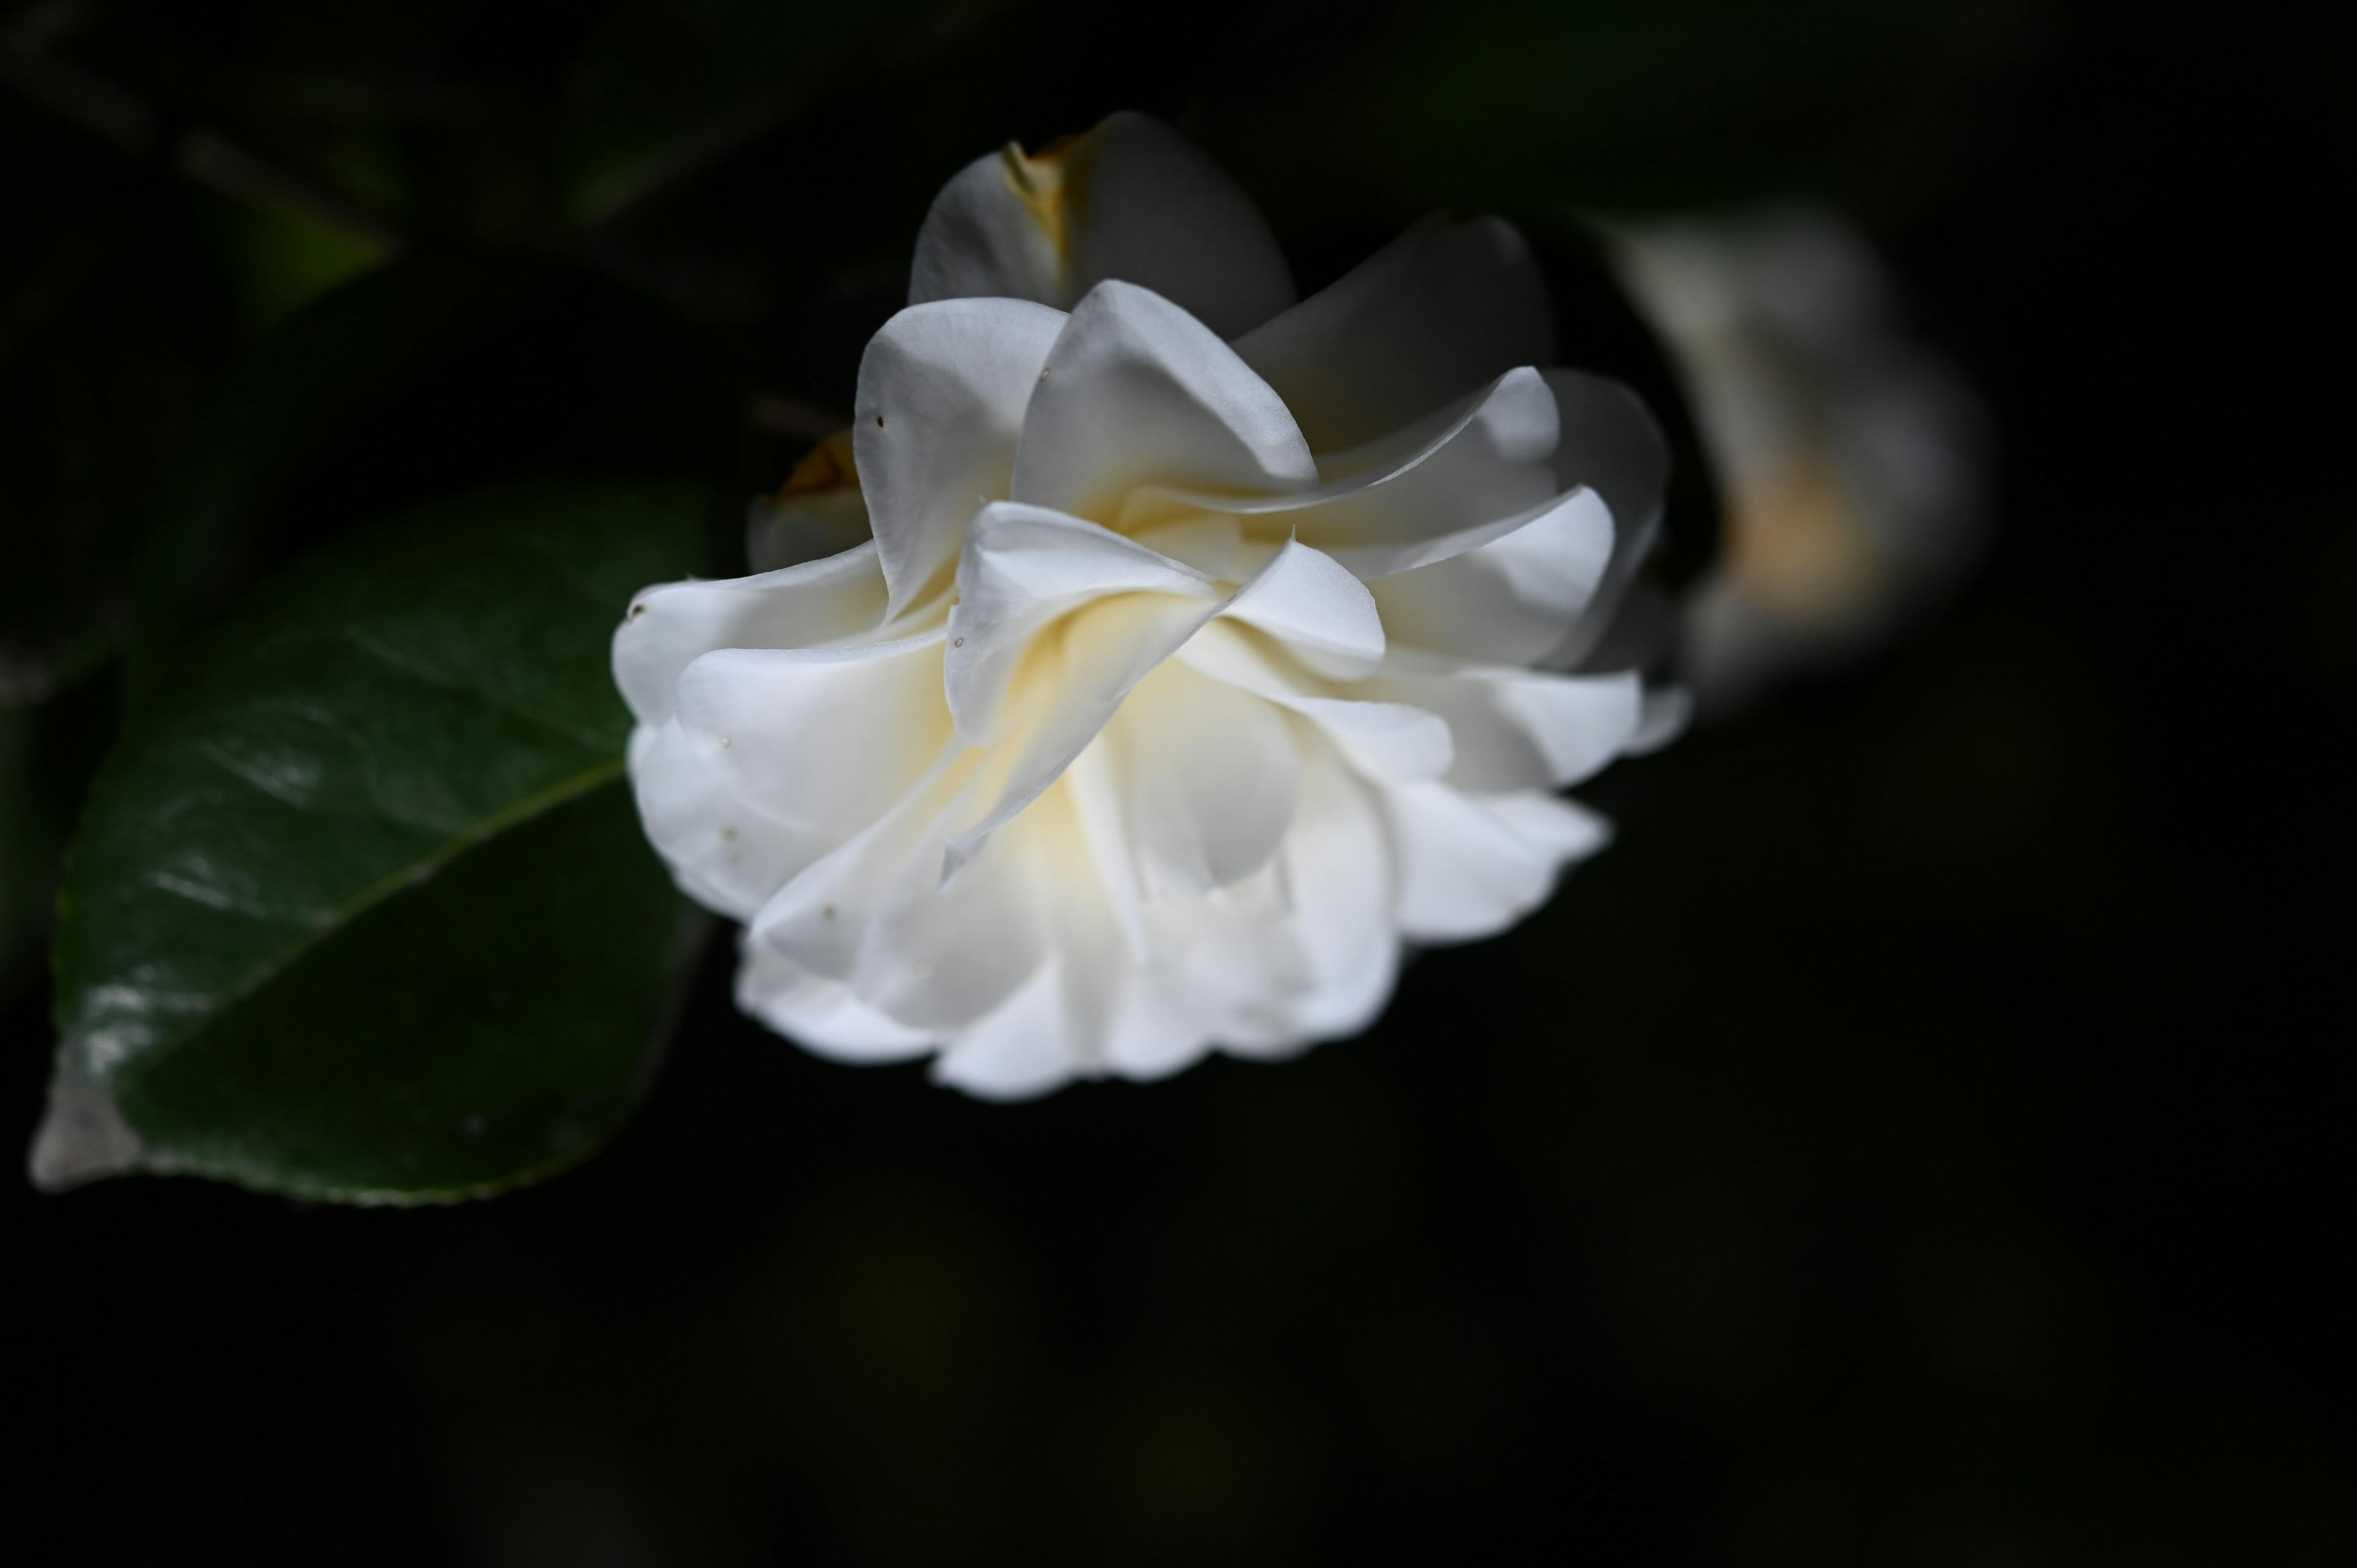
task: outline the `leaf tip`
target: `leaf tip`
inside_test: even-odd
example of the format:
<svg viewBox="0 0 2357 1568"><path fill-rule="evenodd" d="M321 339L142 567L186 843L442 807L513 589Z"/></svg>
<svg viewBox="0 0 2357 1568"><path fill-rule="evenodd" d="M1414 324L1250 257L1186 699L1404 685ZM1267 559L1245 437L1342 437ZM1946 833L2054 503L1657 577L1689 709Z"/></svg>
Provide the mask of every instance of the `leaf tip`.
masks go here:
<svg viewBox="0 0 2357 1568"><path fill-rule="evenodd" d="M27 1171L32 1187L46 1194L54 1194L113 1176L130 1174L147 1166L146 1151L142 1140L122 1115L108 1087L87 1071L72 1051L60 1052L51 1080L47 1108L28 1152Z"/></svg>

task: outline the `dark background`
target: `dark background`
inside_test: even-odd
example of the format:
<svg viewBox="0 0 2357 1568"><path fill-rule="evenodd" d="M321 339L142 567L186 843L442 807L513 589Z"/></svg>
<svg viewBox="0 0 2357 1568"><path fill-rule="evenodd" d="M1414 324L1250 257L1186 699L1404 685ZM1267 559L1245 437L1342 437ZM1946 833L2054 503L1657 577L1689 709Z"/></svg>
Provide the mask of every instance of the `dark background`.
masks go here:
<svg viewBox="0 0 2357 1568"><path fill-rule="evenodd" d="M2348 464L2352 57L2328 7L2088 3L2027 13L1895 178L1833 181L1893 254L1922 328L1983 392L2003 446L1997 547L1955 606L1881 659L1614 771L1586 793L1623 832L1543 913L1501 940L1421 958L1375 1031L1277 1069L1214 1061L1156 1088L1086 1087L1010 1110L926 1088L918 1070L829 1067L736 1015L716 945L644 1114L603 1156L541 1188L453 1210L311 1208L188 1180L114 1181L51 1199L0 1183L0 1540L17 1562L631 1563L1561 1561L1621 1563L2325 1564L2357 1561L2351 1271L2357 1078L2345 961L2352 839L2341 754L2357 686L2357 482ZM1203 83L1283 106L1284 32L1243 71L1194 34L1133 76L1041 89L1047 107L1185 109ZM746 352L762 384L820 399L866 319L847 306L823 332L773 311ZM30 975L6 1006L0 1144L29 1140L47 1073L46 999ZM1061 29L1041 70L1123 55L1120 38ZM894 138L845 114L835 164ZM518 24L516 70L559 44ZM777 450L724 454L759 482ZM53 135L9 102L9 135Z"/></svg>

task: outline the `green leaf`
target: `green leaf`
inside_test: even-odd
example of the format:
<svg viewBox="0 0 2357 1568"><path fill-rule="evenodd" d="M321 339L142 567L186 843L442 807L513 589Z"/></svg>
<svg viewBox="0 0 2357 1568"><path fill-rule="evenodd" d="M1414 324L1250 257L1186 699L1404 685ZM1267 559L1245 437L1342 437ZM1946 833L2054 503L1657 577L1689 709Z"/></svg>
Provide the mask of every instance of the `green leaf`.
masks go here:
<svg viewBox="0 0 2357 1568"><path fill-rule="evenodd" d="M278 580L221 628L168 698L135 718L94 784L60 897L55 972L59 1054L50 1112L33 1150L35 1181L50 1188L123 1171L192 1172L305 1197L402 1203L480 1195L544 1176L585 1157L624 1122L648 1079L683 929L683 906L640 831L621 771L629 719L608 675L608 641L633 591L694 567L706 500L693 488L574 487L504 490L378 526Z"/></svg>

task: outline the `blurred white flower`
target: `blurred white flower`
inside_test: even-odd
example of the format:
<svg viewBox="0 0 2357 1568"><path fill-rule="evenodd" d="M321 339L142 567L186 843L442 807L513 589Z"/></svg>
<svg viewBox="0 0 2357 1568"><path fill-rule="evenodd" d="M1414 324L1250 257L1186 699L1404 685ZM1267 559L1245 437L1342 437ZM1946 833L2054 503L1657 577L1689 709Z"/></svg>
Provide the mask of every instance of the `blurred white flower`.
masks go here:
<svg viewBox="0 0 2357 1568"><path fill-rule="evenodd" d="M691 896L748 925L737 992L743 1007L821 1054L856 1062L937 1054L936 1078L985 1097L1021 1098L1081 1076L1160 1077L1217 1048L1267 1058L1364 1027L1392 992L1403 945L1492 934L1543 902L1561 868L1603 845L1606 825L1555 793L1674 725L1632 670L1584 671L1657 526L1667 457L1651 418L1620 386L1547 364L1554 338L1547 294L1520 234L1497 219L1429 219L1326 291L1297 304L1286 263L1254 206L1198 149L1157 122L1125 113L1035 157L1011 148L972 164L941 192L920 235L909 303L867 348L849 435L822 446L757 522L755 546L772 561L834 552L737 581L673 583L640 595L615 639L616 678L637 719L630 768L648 833Z"/></svg>
<svg viewBox="0 0 2357 1568"><path fill-rule="evenodd" d="M1783 675L1857 651L1929 609L1973 562L1982 532L1982 442L1979 412L1948 366L1900 331L1885 268L1863 241L1823 212L1790 210L1736 220L1686 220L1612 231L1620 273L1677 359L1722 489L1726 526L1719 563L1688 597L1680 635L1680 672L1706 711L1737 705Z"/></svg>

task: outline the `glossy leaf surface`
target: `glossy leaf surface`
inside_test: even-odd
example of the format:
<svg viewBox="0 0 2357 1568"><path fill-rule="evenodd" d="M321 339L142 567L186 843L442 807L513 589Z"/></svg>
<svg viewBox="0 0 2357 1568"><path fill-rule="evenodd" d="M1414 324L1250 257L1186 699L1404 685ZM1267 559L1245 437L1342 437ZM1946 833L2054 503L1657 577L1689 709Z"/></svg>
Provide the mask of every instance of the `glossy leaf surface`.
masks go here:
<svg viewBox="0 0 2357 1568"><path fill-rule="evenodd" d="M126 1169L186 1170L303 1196L366 1201L438 1199L496 1190L579 1160L623 1122L648 1077L683 910L640 833L620 776L628 718L608 674L607 643L633 591L695 565L705 498L692 488L547 487L492 493L375 528L275 583L221 628L184 677L132 726L94 787L61 897L57 954L59 1081L34 1159L37 1180L57 1186Z"/></svg>

